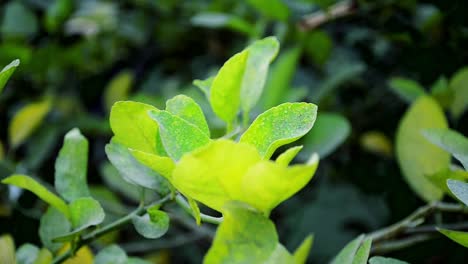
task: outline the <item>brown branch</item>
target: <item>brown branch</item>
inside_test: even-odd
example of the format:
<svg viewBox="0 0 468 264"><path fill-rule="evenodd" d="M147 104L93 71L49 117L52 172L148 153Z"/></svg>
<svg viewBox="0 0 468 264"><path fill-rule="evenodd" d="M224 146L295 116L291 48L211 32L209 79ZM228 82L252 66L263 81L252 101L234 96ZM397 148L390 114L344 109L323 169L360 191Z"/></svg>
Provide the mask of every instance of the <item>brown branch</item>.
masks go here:
<svg viewBox="0 0 468 264"><path fill-rule="evenodd" d="M331 7L326 11L318 11L311 14L305 16L298 24L299 28L304 31L312 30L328 22L339 18L348 16L354 14L356 10L354 1L344 1L336 4Z"/></svg>

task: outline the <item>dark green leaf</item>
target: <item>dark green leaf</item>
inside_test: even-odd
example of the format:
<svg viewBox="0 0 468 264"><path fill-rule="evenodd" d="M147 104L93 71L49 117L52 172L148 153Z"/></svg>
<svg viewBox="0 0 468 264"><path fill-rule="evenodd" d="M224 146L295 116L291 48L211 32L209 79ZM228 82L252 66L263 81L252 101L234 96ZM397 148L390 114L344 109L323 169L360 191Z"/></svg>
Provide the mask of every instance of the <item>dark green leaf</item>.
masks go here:
<svg viewBox="0 0 468 264"><path fill-rule="evenodd" d="M418 83L412 80L400 77L395 77L391 79L390 78L389 84L390 88L398 95L404 100L409 103L411 103L417 99L417 98L426 94L424 87L423 87Z"/></svg>
<svg viewBox="0 0 468 264"><path fill-rule="evenodd" d="M391 258L387 258L378 256L374 256L376 257L372 257L369 261L369 264L408 264L410 263L406 262Z"/></svg>

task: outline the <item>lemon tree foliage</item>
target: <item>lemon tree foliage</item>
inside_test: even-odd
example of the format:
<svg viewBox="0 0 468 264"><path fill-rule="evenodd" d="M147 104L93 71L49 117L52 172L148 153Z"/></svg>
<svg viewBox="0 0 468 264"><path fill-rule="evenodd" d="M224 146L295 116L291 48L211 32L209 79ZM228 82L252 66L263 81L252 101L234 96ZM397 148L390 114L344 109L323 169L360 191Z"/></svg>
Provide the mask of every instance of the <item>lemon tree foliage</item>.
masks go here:
<svg viewBox="0 0 468 264"><path fill-rule="evenodd" d="M39 230L41 241L45 247L42 254L39 248L33 248L32 259L48 259L52 254L61 261L76 254L75 259L90 241L126 223L132 223L136 231L146 238L155 239L162 237L169 229L171 215L165 212L164 204L175 200L195 217L197 224L204 222L220 223L212 245L205 258L204 263L305 263L312 244L312 237L308 236L295 252L291 253L280 243L274 223L268 218L272 210L306 186L313 176L318 166L318 155L312 153L305 164L290 165L303 146L293 146L283 152L274 160L269 160L279 147L292 143L308 133L313 127L317 114L317 106L311 103L285 103L267 110L256 118L249 126L250 112L256 105L264 89L270 64L278 52L279 43L273 36L255 42L228 60L212 79L194 82L205 93L214 113L226 123L228 135L221 138L212 138L209 126L202 109L195 100L185 95L179 95L167 100L165 109L159 109L151 105L132 101L118 101L110 108L110 125L114 135L105 148L108 159L125 182L140 187L141 204L136 210L116 221L102 226L106 213L98 200L92 196L87 181L88 142L78 129L73 129L66 134L55 165L55 193L42 185L31 177L24 175L12 175L1 182L32 191L51 206L42 217ZM95 257L95 263L132 263L139 260L128 257L118 246L108 246ZM110 85L105 100L108 105L113 101L124 98L131 79L118 76ZM197 202L221 213L223 217L217 218L202 214ZM22 137L13 139L13 145L21 143L34 127L34 122L23 132L16 132ZM30 106L39 109L36 119L41 119L47 112L47 105ZM12 122L19 122L33 110L26 109ZM161 198L150 204L145 203L148 193ZM234 140L231 131L242 131ZM86 254L92 260L93 255Z"/></svg>

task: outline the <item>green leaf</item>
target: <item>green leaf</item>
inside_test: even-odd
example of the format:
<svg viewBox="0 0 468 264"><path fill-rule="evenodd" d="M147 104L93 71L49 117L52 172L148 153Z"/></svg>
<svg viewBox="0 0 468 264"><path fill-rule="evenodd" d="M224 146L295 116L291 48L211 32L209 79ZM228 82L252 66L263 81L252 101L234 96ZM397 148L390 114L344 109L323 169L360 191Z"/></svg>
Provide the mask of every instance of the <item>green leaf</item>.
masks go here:
<svg viewBox="0 0 468 264"><path fill-rule="evenodd" d="M427 177L431 182L442 190L443 190L445 194L448 194L455 198L456 198L452 193L448 187L447 184L447 180L449 179L453 179L461 181L464 181L468 179L468 172L460 169L456 169L446 168L434 174L428 175L426 175Z"/></svg>
<svg viewBox="0 0 468 264"><path fill-rule="evenodd" d="M13 118L10 122L9 127L9 141L12 148L16 148L26 140L36 129L42 122L46 116L50 109L51 105L49 100L45 100L40 102L27 104L16 113Z"/></svg>
<svg viewBox="0 0 468 264"><path fill-rule="evenodd" d="M449 87L450 87L454 94L454 99L450 109L453 115L457 120L461 116L468 106L468 84L467 86L468 78L468 68L465 67L456 72L452 77L449 83Z"/></svg>
<svg viewBox="0 0 468 264"><path fill-rule="evenodd" d="M124 180L132 184L155 190L161 191L165 188L167 184L164 178L159 175L149 168L141 164L135 159L130 150L121 144L120 144L113 139L110 143L106 145L105 150L107 156L110 161L117 169Z"/></svg>
<svg viewBox="0 0 468 264"><path fill-rule="evenodd" d="M294 257L292 256L284 246L279 243L278 243L275 249L272 253L267 261L263 262L265 264L296 264Z"/></svg>
<svg viewBox="0 0 468 264"><path fill-rule="evenodd" d="M289 164L301 150L302 150L303 146L296 146L288 149L284 152L280 154L276 160L276 163L284 166L288 166Z"/></svg>
<svg viewBox="0 0 468 264"><path fill-rule="evenodd" d="M101 206L97 201L92 198L88 197L80 198L75 200L69 204L70 216L71 222L74 229L74 232L83 230L90 226L94 226L99 224L105 219L105 214Z"/></svg>
<svg viewBox="0 0 468 264"><path fill-rule="evenodd" d="M421 96L424 96L426 93L424 88L420 84L415 81L408 79L400 77L394 77L389 80L389 85L392 90L405 101L409 103L413 102Z"/></svg>
<svg viewBox="0 0 468 264"><path fill-rule="evenodd" d="M304 138L304 153L308 155L315 152L319 154L322 159L334 151L337 147L341 145L349 135L351 130L351 126L348 120L344 117L338 114L330 113L320 113L318 116L313 128Z"/></svg>
<svg viewBox="0 0 468 264"><path fill-rule="evenodd" d="M140 258L134 257L129 257L126 263L127 264L152 264L154 263Z"/></svg>
<svg viewBox="0 0 468 264"><path fill-rule="evenodd" d="M3 13L3 17L1 25L0 30L2 34L2 39L15 38L22 38L33 37L37 33L38 29L38 22L34 12L22 3L18 1L10 2L4 6Z"/></svg>
<svg viewBox="0 0 468 264"><path fill-rule="evenodd" d="M172 172L175 167L175 163L171 158L167 157L160 156L144 152L130 149L130 151L134 158L141 163L154 171L168 179L172 178Z"/></svg>
<svg viewBox="0 0 468 264"><path fill-rule="evenodd" d="M68 17L73 9L73 0L56 0L48 7L46 11L45 22L45 26L48 32L54 33L57 32Z"/></svg>
<svg viewBox="0 0 468 264"><path fill-rule="evenodd" d="M248 58L246 63L241 85L240 95L241 101L241 107L244 112L248 114L258 101L263 91L267 77L270 63L277 56L279 49L279 43L276 37L269 37L256 41L247 48L248 54Z"/></svg>
<svg viewBox="0 0 468 264"><path fill-rule="evenodd" d="M454 99L454 92L450 87L447 79L443 76L442 76L438 78L438 80L433 83L431 87L431 96L436 99L441 106L445 109L450 109L453 103Z"/></svg>
<svg viewBox="0 0 468 264"><path fill-rule="evenodd" d="M86 178L87 176L88 142L86 138L81 133L79 129L74 128L65 135L64 142L55 163L55 187L57 191L63 198L69 202L81 197L86 197L90 196Z"/></svg>
<svg viewBox="0 0 468 264"><path fill-rule="evenodd" d="M210 96L210 92L213 81L215 77L213 76L214 77L210 77L204 80L198 80L198 79L193 81L193 85L197 86L205 95L209 100Z"/></svg>
<svg viewBox="0 0 468 264"><path fill-rule="evenodd" d="M456 159L460 161L465 169L468 170L468 139L459 133L453 130L447 129L428 129L423 132L424 135L429 141L445 150L453 155Z"/></svg>
<svg viewBox="0 0 468 264"><path fill-rule="evenodd" d="M311 57L314 62L320 66L323 66L327 61L330 56L332 49L333 45L333 41L329 35L325 31L321 30L314 30L305 38L305 52Z"/></svg>
<svg viewBox="0 0 468 264"><path fill-rule="evenodd" d="M192 214L196 221L197 225L201 225L201 220L200 209L196 201L189 197L188 196L188 200Z"/></svg>
<svg viewBox="0 0 468 264"><path fill-rule="evenodd" d="M287 50L280 54L277 60L273 65L267 81L266 88L266 92L261 100L262 102L263 109L268 109L279 104L284 102L285 98L287 98L287 94L290 90L291 83L295 73L299 60L302 50L300 46L296 46Z"/></svg>
<svg viewBox="0 0 468 264"><path fill-rule="evenodd" d="M161 237L168 231L170 219L166 212L163 212L154 207L147 210L148 213L142 216L135 216L132 218L132 222L135 228L139 234L146 238L152 239L156 239Z"/></svg>
<svg viewBox="0 0 468 264"><path fill-rule="evenodd" d="M239 202L231 202L225 205L223 212L224 220L218 228L212 245L205 257L203 263L261 263L266 262L274 251L278 243L278 236L276 232L274 224L262 214Z"/></svg>
<svg viewBox="0 0 468 264"><path fill-rule="evenodd" d="M150 117L152 118L159 124L161 140L169 156L174 160L179 160L183 155L207 144L210 140L208 136L204 132L194 125L179 117L167 111L160 111L158 110L149 112Z"/></svg>
<svg viewBox="0 0 468 264"><path fill-rule="evenodd" d="M31 244L27 243L28 244L24 244L17 249L16 256L17 264L33 264L37 257L39 252L39 248Z"/></svg>
<svg viewBox="0 0 468 264"><path fill-rule="evenodd" d="M447 185L450 190L455 196L455 197L466 205L468 206L468 183L462 182L463 181L449 179L448 181L447 179Z"/></svg>
<svg viewBox="0 0 468 264"><path fill-rule="evenodd" d="M52 254L48 249L44 248L42 248L38 253L36 260L35 259L34 264L48 264L52 263L53 259L53 255Z"/></svg>
<svg viewBox="0 0 468 264"><path fill-rule="evenodd" d="M270 109L258 116L247 130L241 137L240 142L251 144L256 147L260 154L265 159L269 159L276 149L281 146L292 142L305 135L313 126L317 115L317 106L310 103L285 103Z"/></svg>
<svg viewBox="0 0 468 264"><path fill-rule="evenodd" d="M189 123L197 127L209 137L210 137L210 131L204 115L199 105L191 98L187 96L183 95L179 95L174 97L166 102L166 111L183 119Z"/></svg>
<svg viewBox="0 0 468 264"><path fill-rule="evenodd" d="M360 136L360 143L361 147L367 151L377 154L379 154L390 158L393 154L393 148L392 143L386 135L380 131L367 131Z"/></svg>
<svg viewBox="0 0 468 264"><path fill-rule="evenodd" d="M431 128L447 128L447 122L444 113L438 104L430 97L423 96L416 100L405 114L400 122L396 137L396 152L399 164L403 174L412 189L423 199L427 201L439 200L443 196L443 191L430 182L425 175L431 175L449 166L450 160L450 155L446 152L427 141L422 134L423 130Z"/></svg>
<svg viewBox="0 0 468 264"><path fill-rule="evenodd" d="M94 260L94 264L126 264L127 262L127 255L124 250L122 250L119 246L115 245L110 245L99 251Z"/></svg>
<svg viewBox="0 0 468 264"><path fill-rule="evenodd" d="M65 215L53 207L49 207L45 214L41 217L40 221L39 230L39 236L44 246L54 252L61 248L62 243L56 243L52 241L55 238L61 236L70 232L71 228L71 224Z"/></svg>
<svg viewBox="0 0 468 264"><path fill-rule="evenodd" d="M369 264L409 264L408 262L402 261L396 259L390 258L381 257L379 256L374 256L376 257L372 257L369 261Z"/></svg>
<svg viewBox="0 0 468 264"><path fill-rule="evenodd" d="M18 59L16 59L6 66L0 71L0 95L7 82L18 66L19 66L20 62Z"/></svg>
<svg viewBox="0 0 468 264"><path fill-rule="evenodd" d="M213 109L214 113L229 125L231 125L235 119L239 111L240 103L240 94L244 73L248 58L248 49L236 54L227 61L225 63L214 78L210 90L210 96L209 100Z"/></svg>
<svg viewBox="0 0 468 264"><path fill-rule="evenodd" d="M32 178L25 175L16 174L2 180L2 183L7 184L14 185L21 188L28 190L32 192L44 201L53 206L68 218L70 216L67 204L60 198L56 195L51 192L39 183Z"/></svg>
<svg viewBox="0 0 468 264"><path fill-rule="evenodd" d="M239 32L243 33L247 35L251 35L255 34L254 26L245 20L240 17L230 14L214 12L203 12L197 14L191 18L191 24L196 26L200 26L210 28L228 28L233 30Z"/></svg>
<svg viewBox="0 0 468 264"><path fill-rule="evenodd" d="M331 264L353 264L353 261L356 254L364 238L364 235L361 235L356 238L347 244L332 261Z"/></svg>
<svg viewBox="0 0 468 264"><path fill-rule="evenodd" d="M128 99L132 84L133 84L134 77L133 73L127 70L124 70L116 75L107 85L104 91L104 104L106 109L110 110L115 102L122 101Z"/></svg>
<svg viewBox="0 0 468 264"><path fill-rule="evenodd" d="M110 117L110 122L111 128L115 136L114 137L115 141L129 148L151 153L162 155L163 154L162 147L157 145L157 137L159 137L158 129L158 125L149 117L148 112L151 110L157 110L154 106L141 103L129 101L122 101L114 104L111 110Z"/></svg>
<svg viewBox="0 0 468 264"><path fill-rule="evenodd" d="M441 228L437 228L438 231L453 241L463 246L468 248L468 232L458 231L450 230Z"/></svg>
<svg viewBox="0 0 468 264"><path fill-rule="evenodd" d="M367 264L367 263L369 256L372 242L372 238L368 238L364 240L361 245L357 251L355 256L354 257L352 264Z"/></svg>
<svg viewBox="0 0 468 264"><path fill-rule="evenodd" d="M290 12L288 6L283 3L283 1L279 0L248 0L247 3L248 3L264 16L269 17L267 18L277 19L283 21L287 21Z"/></svg>
<svg viewBox="0 0 468 264"><path fill-rule="evenodd" d="M295 251L293 256L296 264L305 264L307 260L307 258L312 247L314 238L313 235L308 235L301 244Z"/></svg>
<svg viewBox="0 0 468 264"><path fill-rule="evenodd" d="M3 235L1 236L0 237L0 259L6 264L16 264L16 262L15 247L13 238L9 235Z"/></svg>

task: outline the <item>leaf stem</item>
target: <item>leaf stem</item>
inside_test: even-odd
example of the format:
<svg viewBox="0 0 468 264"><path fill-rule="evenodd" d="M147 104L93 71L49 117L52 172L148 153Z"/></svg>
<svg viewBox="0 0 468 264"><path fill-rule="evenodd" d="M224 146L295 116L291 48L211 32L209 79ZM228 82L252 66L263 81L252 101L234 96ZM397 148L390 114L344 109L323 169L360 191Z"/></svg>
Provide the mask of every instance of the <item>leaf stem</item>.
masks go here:
<svg viewBox="0 0 468 264"><path fill-rule="evenodd" d="M186 212L193 216L194 214L190 207L190 206L183 196L179 194L177 194L175 200L179 206L183 208ZM200 213L200 215L202 222L205 222L215 224L221 224L223 220L223 217L215 217Z"/></svg>

